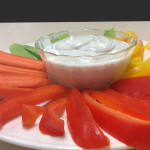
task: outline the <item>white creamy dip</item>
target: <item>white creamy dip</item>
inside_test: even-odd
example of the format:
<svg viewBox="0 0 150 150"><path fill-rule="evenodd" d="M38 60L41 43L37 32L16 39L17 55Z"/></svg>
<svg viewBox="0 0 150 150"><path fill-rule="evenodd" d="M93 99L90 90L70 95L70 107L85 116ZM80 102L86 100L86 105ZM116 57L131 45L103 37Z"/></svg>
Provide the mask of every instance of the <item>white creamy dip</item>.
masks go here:
<svg viewBox="0 0 150 150"><path fill-rule="evenodd" d="M118 40L108 38L104 36L100 36L85 34L83 35L71 36L62 40L55 42L57 43L52 44L44 49L45 52L51 52L58 55L62 55L77 56L81 56L86 55L91 56L100 55L98 54L114 53L120 51L129 47L130 46L126 43Z"/></svg>
<svg viewBox="0 0 150 150"><path fill-rule="evenodd" d="M128 48L130 46L126 43L118 40L112 39L102 36L89 35L85 35L71 36L67 38L54 43L49 46L45 47L44 51L49 53L45 53L45 56L43 58L50 77L54 83L59 83L67 86L71 88L76 87L82 90L89 87L95 89L99 89L111 83L124 73L129 60L132 53L133 48L126 51L121 51ZM120 53L114 53L118 51Z"/></svg>

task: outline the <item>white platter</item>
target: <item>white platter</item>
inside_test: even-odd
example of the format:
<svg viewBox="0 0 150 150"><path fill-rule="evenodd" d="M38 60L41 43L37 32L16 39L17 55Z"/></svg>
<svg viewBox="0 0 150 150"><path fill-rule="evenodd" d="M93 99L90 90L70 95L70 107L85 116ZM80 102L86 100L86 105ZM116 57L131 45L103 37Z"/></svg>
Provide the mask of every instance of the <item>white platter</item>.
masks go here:
<svg viewBox="0 0 150 150"><path fill-rule="evenodd" d="M4 125L0 130L0 140L17 145L21 146L35 149L50 150L79 150L83 148L78 147L73 141L71 137L67 127L66 117L66 113L65 111L62 117L62 118L65 122L65 133L64 137L52 137L47 135L43 135L40 131L38 127L41 117L38 118L35 124L35 125L30 128L25 128L22 124L22 119L21 115L11 120ZM104 133L110 140L110 146L102 150L114 150L128 149L132 148L126 145L120 142L108 134L104 132ZM147 59L150 55L150 51L145 50L144 59ZM34 45L34 43L31 43L27 45L35 46ZM148 42L147 41L143 41L144 45ZM9 53L9 50L7 50L5 51ZM41 106L45 103L39 105L41 105Z"/></svg>

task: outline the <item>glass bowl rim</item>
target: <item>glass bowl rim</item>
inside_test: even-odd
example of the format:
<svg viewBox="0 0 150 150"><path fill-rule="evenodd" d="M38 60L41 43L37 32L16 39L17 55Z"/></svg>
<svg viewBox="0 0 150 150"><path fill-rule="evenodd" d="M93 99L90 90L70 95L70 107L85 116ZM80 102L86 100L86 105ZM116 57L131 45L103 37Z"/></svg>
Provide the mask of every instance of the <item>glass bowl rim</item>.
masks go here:
<svg viewBox="0 0 150 150"><path fill-rule="evenodd" d="M135 38L135 42L130 46L129 47L117 52L111 53L100 54L92 56L86 55L78 56L64 55L58 55L51 52L46 52L42 50L44 49L40 49L37 45L37 42L43 38L43 37L48 36L54 34L58 34L64 32L80 31L89 30L97 30L106 31L103 29L91 29L88 28L84 29L73 29L66 31L62 31L54 33L53 33L46 35L42 36L40 39L36 40L35 45L36 49L40 50L42 53L47 53L51 54L55 56L59 56L70 57L75 57L73 58L80 57L95 57L107 55L114 55L128 50L135 46L136 46L137 42L137 39L131 35L123 32L121 31L115 31L115 33L118 32L116 33L121 33L126 34L133 38L134 40Z"/></svg>

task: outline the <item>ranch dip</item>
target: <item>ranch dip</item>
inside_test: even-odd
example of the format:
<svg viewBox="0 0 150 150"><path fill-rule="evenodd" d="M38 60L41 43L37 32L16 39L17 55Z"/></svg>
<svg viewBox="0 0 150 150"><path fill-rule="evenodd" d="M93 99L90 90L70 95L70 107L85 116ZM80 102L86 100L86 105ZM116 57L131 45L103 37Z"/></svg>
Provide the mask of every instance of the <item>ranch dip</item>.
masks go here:
<svg viewBox="0 0 150 150"><path fill-rule="evenodd" d="M130 47L127 43L115 39L111 39L104 36L98 36L94 35L84 34L85 35L72 36L56 42L44 48L44 52L51 52L49 53L45 53L45 59L44 57L45 64L51 79L55 83L59 83L67 86L71 88L76 87L82 90L89 87L95 89L99 89L111 83L124 73L132 52L127 53L127 51L121 51Z"/></svg>
<svg viewBox="0 0 150 150"><path fill-rule="evenodd" d="M52 44L44 49L44 51L49 52L51 52L57 55L61 55L78 56L82 56L84 55L91 56L100 55L98 54L114 53L120 51L129 47L130 46L126 43L118 40L108 38L104 36L100 36L84 34L85 35L71 36L69 37Z"/></svg>

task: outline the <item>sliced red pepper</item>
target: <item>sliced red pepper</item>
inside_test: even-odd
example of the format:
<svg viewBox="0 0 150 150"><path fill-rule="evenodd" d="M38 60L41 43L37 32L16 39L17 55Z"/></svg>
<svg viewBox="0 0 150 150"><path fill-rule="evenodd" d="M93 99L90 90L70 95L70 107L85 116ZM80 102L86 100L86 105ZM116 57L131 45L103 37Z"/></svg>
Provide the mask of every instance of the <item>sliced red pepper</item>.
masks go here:
<svg viewBox="0 0 150 150"><path fill-rule="evenodd" d="M102 148L103 147L109 146L110 141L109 140L103 133L98 126L93 118L91 113L89 109L86 105L83 98L80 93L80 92L77 88L73 88L69 94L66 108L67 116L67 122L68 128L74 142L80 147L88 149Z"/></svg>
<svg viewBox="0 0 150 150"><path fill-rule="evenodd" d="M14 94L24 92L33 90L34 89L26 88L22 88L10 87L0 86L0 100L2 100Z"/></svg>
<svg viewBox="0 0 150 150"><path fill-rule="evenodd" d="M122 94L117 92L112 89L106 87L104 88L100 91L106 94L110 95L122 102L137 106L141 106L141 110L150 109L150 101L148 100L139 99L126 95Z"/></svg>
<svg viewBox="0 0 150 150"><path fill-rule="evenodd" d="M148 121L137 119L135 118L120 112L114 110L108 107L103 104L101 104L91 97L89 94L91 90L89 89L87 89L82 92L82 95L94 118L100 127L106 132L123 143L124 143L127 145L138 149L149 150L150 146L150 141L149 143L150 135L150 122Z"/></svg>
<svg viewBox="0 0 150 150"><path fill-rule="evenodd" d="M69 94L70 90L66 86L58 84L54 84L52 85L45 86L38 88L37 88L33 90L26 92L15 94L4 99L5 100L0 101L0 125L1 127L4 123L6 121L10 118L20 113L21 113L22 107L23 104L32 105L36 105L43 102L54 99L64 96L66 96Z"/></svg>
<svg viewBox="0 0 150 150"><path fill-rule="evenodd" d="M126 78L119 80L116 81L110 85L110 88L120 93L131 96L137 98L145 100L150 100L150 76L142 76L138 77Z"/></svg>
<svg viewBox="0 0 150 150"><path fill-rule="evenodd" d="M22 107L22 123L25 124L31 125L34 124L37 118L44 113L45 109L45 107L39 106L24 105Z"/></svg>
<svg viewBox="0 0 150 150"><path fill-rule="evenodd" d="M136 99L132 97L118 93L108 88L103 88L102 91L91 91L90 94L92 97L101 103L115 110L126 114L132 116L132 117L141 119L145 120L150 121L150 101L144 100ZM144 107L145 103L147 104L147 107ZM114 92L116 94L111 94ZM114 95L118 95L119 96L114 96ZM138 103L139 101L139 105ZM146 102L143 102L144 101Z"/></svg>
<svg viewBox="0 0 150 150"><path fill-rule="evenodd" d="M67 98L68 97L62 97L60 98L59 98L51 102L47 105L43 115L40 122L39 127L40 131L45 134L52 136L63 136L65 132L64 129L64 121L61 119L59 117L66 106Z"/></svg>

